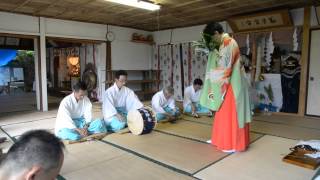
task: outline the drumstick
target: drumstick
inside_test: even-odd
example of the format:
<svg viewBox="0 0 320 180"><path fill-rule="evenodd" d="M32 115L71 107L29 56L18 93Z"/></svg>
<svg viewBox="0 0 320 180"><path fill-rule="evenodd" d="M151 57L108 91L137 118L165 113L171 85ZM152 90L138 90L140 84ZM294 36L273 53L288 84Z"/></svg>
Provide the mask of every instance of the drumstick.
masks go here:
<svg viewBox="0 0 320 180"><path fill-rule="evenodd" d="M81 140L76 141L68 140L63 140L64 143L67 144L81 143L82 142L94 140L98 139L99 140L103 138L108 134L106 133L95 133L97 134L93 134L80 139Z"/></svg>

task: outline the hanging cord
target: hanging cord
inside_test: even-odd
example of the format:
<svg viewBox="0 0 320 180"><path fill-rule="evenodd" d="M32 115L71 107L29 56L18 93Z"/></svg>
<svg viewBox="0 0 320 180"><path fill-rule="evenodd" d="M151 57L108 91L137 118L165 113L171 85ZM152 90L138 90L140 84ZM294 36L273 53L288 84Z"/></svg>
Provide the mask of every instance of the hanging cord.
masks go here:
<svg viewBox="0 0 320 180"><path fill-rule="evenodd" d="M87 63L87 45L86 43L84 47L85 53L85 66Z"/></svg>
<svg viewBox="0 0 320 180"><path fill-rule="evenodd" d="M320 25L318 14L317 9L314 5L315 14L318 25Z"/></svg>
<svg viewBox="0 0 320 180"><path fill-rule="evenodd" d="M174 66L173 51L173 44L170 44L171 54L171 67L172 65L171 70L171 77L170 82L171 80L171 85L174 89L173 78L174 80Z"/></svg>
<svg viewBox="0 0 320 180"><path fill-rule="evenodd" d="M157 59L158 63L157 74L157 79L159 80L157 90L161 89L160 88L160 82L161 84L160 77L161 73L160 72L160 45L158 45L157 48L158 54ZM160 27L160 18L159 20L160 13L160 9L159 11L158 9L156 18L157 24L157 30L159 33Z"/></svg>
<svg viewBox="0 0 320 180"><path fill-rule="evenodd" d="M92 44L93 48L93 61L95 69L97 69L96 65L95 52L95 44Z"/></svg>
<svg viewBox="0 0 320 180"><path fill-rule="evenodd" d="M169 41L168 45L173 45L172 41L173 33L173 29L171 29L170 38L170 43Z"/></svg>
<svg viewBox="0 0 320 180"><path fill-rule="evenodd" d="M157 13L157 29L159 33L160 27L160 21L159 17L160 15L160 10L158 10Z"/></svg>

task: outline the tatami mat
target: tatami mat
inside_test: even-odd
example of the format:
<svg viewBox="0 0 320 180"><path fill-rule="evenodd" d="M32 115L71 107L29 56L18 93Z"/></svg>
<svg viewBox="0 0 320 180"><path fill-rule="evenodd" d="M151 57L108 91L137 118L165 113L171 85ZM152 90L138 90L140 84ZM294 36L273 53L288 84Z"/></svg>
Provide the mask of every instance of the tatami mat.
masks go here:
<svg viewBox="0 0 320 180"><path fill-rule="evenodd" d="M49 130L54 129L55 122L55 118L49 118L51 119L47 119L35 121L23 123L7 125L6 126L2 126L2 129L8 133L9 135L13 137L18 136L30 130L43 129Z"/></svg>
<svg viewBox="0 0 320 180"><path fill-rule="evenodd" d="M191 174L197 173L196 176L201 179L220 179L227 180L236 178L241 180L270 179L310 179L315 172L313 171L282 162L281 160L284 155L289 153L289 147L293 146L297 141L292 139L300 140L319 139L320 135L320 129L317 119L308 118L302 119L286 116L271 116L255 117L250 126L252 143L248 151L229 155L219 151L212 146L203 142L210 139L213 117L194 118L183 114L182 119L173 124L169 123L158 124L156 130L149 134L138 136L130 134L110 134L104 138L104 142L94 141L68 145L63 168L61 174L68 179L174 179L191 179L191 177L180 173ZM0 126L11 136L16 137L29 130L42 129L53 131L57 110L46 112L36 112L12 113L5 116L0 115ZM97 103L93 107L93 118L102 118L101 104ZM6 151L13 143L9 141L0 145ZM262 137L259 133L270 134ZM0 133L0 137L7 135Z"/></svg>
<svg viewBox="0 0 320 180"><path fill-rule="evenodd" d="M300 127L287 125L281 124L275 124L266 122L258 121L253 121L250 126L251 130L251 131L258 132L271 135L284 137L292 139L302 140L319 139L320 135L320 130Z"/></svg>
<svg viewBox="0 0 320 180"><path fill-rule="evenodd" d="M16 93L16 94L12 92L12 93L13 94L9 95L0 96L0 103L1 101L0 108L0 114L10 112L26 111L35 110L36 108L36 100L35 93Z"/></svg>
<svg viewBox="0 0 320 180"><path fill-rule="evenodd" d="M112 159L98 163L88 167L62 175L69 180L100 180L104 179L121 180L129 179L136 180L142 180L146 179L155 180L165 180L163 179L172 180L185 180L194 179L194 178L181 174L175 172L171 170L161 166L154 163L128 153L127 153Z"/></svg>
<svg viewBox="0 0 320 180"><path fill-rule="evenodd" d="M304 124L304 119L297 120L300 118L295 117L290 121L290 117L286 116L281 119L281 116L275 116L264 116L262 117L258 116L254 116L254 119L258 118L260 120L253 120L250 124L250 130L259 133L266 134L288 138L293 139L301 139L305 140L314 139L318 139L320 136L320 128L316 125L320 124L314 119L306 119L306 124ZM187 121L194 122L200 124L211 125L213 120L211 120L205 117L201 118L194 118L189 116L183 115L183 119Z"/></svg>
<svg viewBox="0 0 320 180"><path fill-rule="evenodd" d="M189 121L179 120L177 122L173 124L169 123L158 123L156 129L157 130L161 132L163 132L179 136L193 139L205 142L211 138L211 136L212 126L210 125L197 123ZM250 135L250 140L253 141L262 136L261 134L251 132Z"/></svg>
<svg viewBox="0 0 320 180"><path fill-rule="evenodd" d="M6 153L13 144L13 142L8 135L3 132L2 131L0 128L0 137L6 137L7 139L5 142L1 143L0 144L0 149L2 149L2 152L5 153Z"/></svg>
<svg viewBox="0 0 320 180"><path fill-rule="evenodd" d="M0 149L2 149L2 153L7 153L10 147L14 144L11 140L7 140L6 142L0 143Z"/></svg>
<svg viewBox="0 0 320 180"><path fill-rule="evenodd" d="M201 179L228 180L236 179L239 180L285 180L307 180L311 178L315 172L312 170L289 164L281 161L284 155L290 152L289 148L295 145L297 141L284 138L266 135L250 145L248 151L240 153L236 153L229 156L198 173L195 176Z"/></svg>
<svg viewBox="0 0 320 180"><path fill-rule="evenodd" d="M92 114L92 118L95 119L103 119L103 115L101 109L94 109L93 107Z"/></svg>
<svg viewBox="0 0 320 180"><path fill-rule="evenodd" d="M186 115L182 115L182 119L189 121L198 123L207 124L211 125L213 122L213 117L202 116L201 118L196 118Z"/></svg>
<svg viewBox="0 0 320 180"><path fill-rule="evenodd" d="M1 126L6 125L19 123L23 122L27 122L39 120L42 120L50 118L55 118L57 113L57 110L53 110L45 112L40 112L32 111L15 113L11 113L5 116L0 116L0 124Z"/></svg>
<svg viewBox="0 0 320 180"><path fill-rule="evenodd" d="M309 128L314 129L319 129L320 131L320 118L308 117L287 116L285 115L273 115L269 116L263 115L256 115L258 116L254 116L254 120L259 121L270 122L268 123L282 124L294 126Z"/></svg>
<svg viewBox="0 0 320 180"><path fill-rule="evenodd" d="M138 136L132 135L131 133L123 134L113 134L106 136L103 140L117 145L138 153L142 155L160 162L170 166L176 167L178 169L189 173L193 173L209 164L219 160L228 154L219 151L211 145L199 142L178 137L157 132L153 131L152 133L144 135Z"/></svg>
<svg viewBox="0 0 320 180"><path fill-rule="evenodd" d="M64 162L61 172L62 175L83 169L83 168L87 168L95 164L112 159L116 158L125 153L125 152L121 150L106 144L102 142L96 141L89 141L87 142L79 143L66 145L65 159ZM86 174L91 174L91 172L89 173Z"/></svg>

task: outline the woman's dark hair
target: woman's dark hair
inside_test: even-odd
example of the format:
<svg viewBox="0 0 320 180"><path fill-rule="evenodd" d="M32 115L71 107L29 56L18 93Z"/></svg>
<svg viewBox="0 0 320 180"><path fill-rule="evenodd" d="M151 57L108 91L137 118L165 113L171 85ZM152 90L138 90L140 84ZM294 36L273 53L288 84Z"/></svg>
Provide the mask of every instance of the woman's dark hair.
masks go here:
<svg viewBox="0 0 320 180"><path fill-rule="evenodd" d="M214 41L213 43L212 37L216 31L217 32L220 34L224 32L223 29L223 28L219 23L215 22L212 22L207 24L203 31L203 39L207 48L210 50L212 50L219 47Z"/></svg>
<svg viewBox="0 0 320 180"><path fill-rule="evenodd" d="M210 22L212 23L208 23L204 29L203 32L205 34L212 35L210 36L214 35L215 30L216 31L220 34L224 32L223 28L219 23L215 22Z"/></svg>

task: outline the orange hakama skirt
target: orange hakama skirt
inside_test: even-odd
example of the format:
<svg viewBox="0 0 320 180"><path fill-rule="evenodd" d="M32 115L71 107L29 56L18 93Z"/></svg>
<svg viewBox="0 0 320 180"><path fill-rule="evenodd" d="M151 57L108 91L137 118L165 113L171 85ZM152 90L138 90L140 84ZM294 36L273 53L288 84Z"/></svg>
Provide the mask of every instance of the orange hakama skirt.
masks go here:
<svg viewBox="0 0 320 180"><path fill-rule="evenodd" d="M230 85L227 90L226 94L225 99L220 108L215 114L214 121L212 129L211 143L217 147L218 150L224 150L245 151L248 146L250 141L249 136L249 125L247 122L243 128L239 128L235 98L233 92L232 86Z"/></svg>

